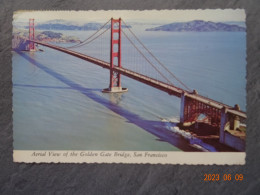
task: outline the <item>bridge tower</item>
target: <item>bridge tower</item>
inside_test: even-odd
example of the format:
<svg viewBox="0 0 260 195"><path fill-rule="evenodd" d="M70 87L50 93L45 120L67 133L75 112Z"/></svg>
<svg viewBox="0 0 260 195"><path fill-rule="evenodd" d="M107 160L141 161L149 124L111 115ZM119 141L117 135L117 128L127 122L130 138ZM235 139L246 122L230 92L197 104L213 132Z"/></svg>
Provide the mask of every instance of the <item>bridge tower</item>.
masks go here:
<svg viewBox="0 0 260 195"><path fill-rule="evenodd" d="M35 39L35 30L34 19L29 19L29 41L30 39L29 46L29 51L33 51L37 50L35 48L35 43L30 41Z"/></svg>
<svg viewBox="0 0 260 195"><path fill-rule="evenodd" d="M118 72L114 71L114 67L118 67L120 68L122 67L121 60L121 18L117 19L115 19L111 18L111 31L110 50L110 81L109 88L104 89L103 92L108 93L120 93L125 92L129 89L125 88L122 88L121 83L121 74Z"/></svg>

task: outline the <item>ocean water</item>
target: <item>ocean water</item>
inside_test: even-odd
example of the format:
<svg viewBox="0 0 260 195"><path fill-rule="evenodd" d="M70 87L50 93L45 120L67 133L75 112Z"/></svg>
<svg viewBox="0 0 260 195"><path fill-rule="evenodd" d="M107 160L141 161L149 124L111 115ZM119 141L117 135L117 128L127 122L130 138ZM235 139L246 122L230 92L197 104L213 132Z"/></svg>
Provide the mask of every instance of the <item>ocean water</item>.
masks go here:
<svg viewBox="0 0 260 195"><path fill-rule="evenodd" d="M128 88L129 92L121 94L104 94L100 91L109 86L109 71L75 57L41 46L44 52L13 52L12 64L13 68L13 123L14 149L19 150L113 150L192 151L193 147L187 139L180 135L169 130L172 124L168 121L179 121L180 99L126 77L122 76L122 86ZM139 28L134 28L135 33L150 50L177 76L191 89L195 89L201 94L230 105L239 104L243 111L246 107L246 36L245 32L215 32L205 33L183 32L179 33L171 32L157 32L145 31ZM81 31L64 31L63 33L70 35L75 35L83 39L93 32Z"/></svg>

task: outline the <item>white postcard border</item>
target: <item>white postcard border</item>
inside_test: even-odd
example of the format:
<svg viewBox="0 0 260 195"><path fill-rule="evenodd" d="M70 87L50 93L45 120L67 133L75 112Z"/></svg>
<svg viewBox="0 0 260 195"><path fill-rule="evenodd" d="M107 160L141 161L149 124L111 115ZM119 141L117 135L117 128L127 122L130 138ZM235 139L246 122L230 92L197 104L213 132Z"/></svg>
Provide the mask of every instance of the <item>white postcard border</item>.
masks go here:
<svg viewBox="0 0 260 195"><path fill-rule="evenodd" d="M21 163L114 163L137 164L170 164L205 165L245 165L246 152L182 152L146 151L94 151L72 150L13 150L13 161Z"/></svg>

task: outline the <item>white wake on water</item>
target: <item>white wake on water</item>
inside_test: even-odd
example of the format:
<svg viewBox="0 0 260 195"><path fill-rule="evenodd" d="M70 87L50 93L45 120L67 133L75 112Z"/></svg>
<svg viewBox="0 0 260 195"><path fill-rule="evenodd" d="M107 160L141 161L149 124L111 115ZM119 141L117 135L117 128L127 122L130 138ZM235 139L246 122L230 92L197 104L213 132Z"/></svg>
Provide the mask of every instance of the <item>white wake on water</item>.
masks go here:
<svg viewBox="0 0 260 195"><path fill-rule="evenodd" d="M197 137L192 136L192 134L184 130L180 129L177 125L179 122L179 118L175 117L167 118L161 118L160 116L161 121L164 122L166 129L167 129L172 132L176 134L180 135L190 142L191 146L192 146L205 152L213 151L217 151L216 150L213 146L211 146L205 143L200 139L196 138Z"/></svg>

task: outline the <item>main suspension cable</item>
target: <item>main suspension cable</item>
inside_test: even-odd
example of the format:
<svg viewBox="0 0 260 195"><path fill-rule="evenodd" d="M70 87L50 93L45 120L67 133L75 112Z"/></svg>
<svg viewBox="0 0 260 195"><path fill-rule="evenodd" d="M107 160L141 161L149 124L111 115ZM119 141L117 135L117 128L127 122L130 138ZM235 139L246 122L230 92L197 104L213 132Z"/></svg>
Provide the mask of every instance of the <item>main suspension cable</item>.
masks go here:
<svg viewBox="0 0 260 195"><path fill-rule="evenodd" d="M83 41L75 45L67 47L65 48L75 48L80 47L86 44L83 44L94 36L106 26L111 20L110 18L106 23L102 26L94 33L89 37ZM88 43L92 42L93 41L89 41ZM106 31L109 29L108 27ZM96 39L95 37L94 41ZM105 32L101 33L102 34Z"/></svg>
<svg viewBox="0 0 260 195"><path fill-rule="evenodd" d="M125 20L122 20L125 25L130 32L136 39L145 49L162 67L173 77L182 85L187 89L190 91L192 90L186 85L171 72L164 64L160 62L158 58L157 59L155 55L154 57L154 54L143 44L133 32L127 25L124 21Z"/></svg>
<svg viewBox="0 0 260 195"><path fill-rule="evenodd" d="M90 43L95 40L101 36L110 29L108 27L107 29L97 36L91 40L82 44L79 46L77 47L80 47ZM74 48L75 48L75 47L74 46Z"/></svg>
<svg viewBox="0 0 260 195"><path fill-rule="evenodd" d="M171 84L173 85L174 84L158 70L156 66L151 63L150 61L138 48L126 34L122 28L123 35L124 34L129 41L135 48L144 58L159 74Z"/></svg>

